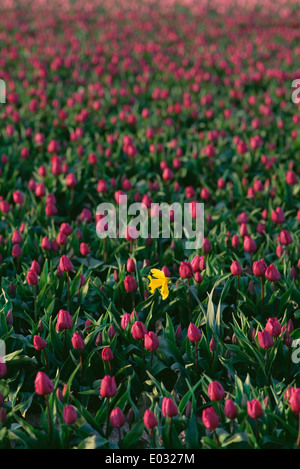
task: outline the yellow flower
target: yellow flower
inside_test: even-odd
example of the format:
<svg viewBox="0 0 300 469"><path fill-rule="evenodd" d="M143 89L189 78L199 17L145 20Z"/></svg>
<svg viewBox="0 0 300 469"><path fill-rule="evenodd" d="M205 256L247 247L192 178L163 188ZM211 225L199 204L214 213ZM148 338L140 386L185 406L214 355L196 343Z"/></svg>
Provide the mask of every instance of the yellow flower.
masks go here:
<svg viewBox="0 0 300 469"><path fill-rule="evenodd" d="M148 277L150 281L149 287L151 293L155 293L154 292L156 288L160 288L160 293L162 297L163 301L164 300L168 297L169 293L168 283L172 280L165 276L164 272L158 269L151 269L151 274L152 274L154 278L153 278L149 275Z"/></svg>

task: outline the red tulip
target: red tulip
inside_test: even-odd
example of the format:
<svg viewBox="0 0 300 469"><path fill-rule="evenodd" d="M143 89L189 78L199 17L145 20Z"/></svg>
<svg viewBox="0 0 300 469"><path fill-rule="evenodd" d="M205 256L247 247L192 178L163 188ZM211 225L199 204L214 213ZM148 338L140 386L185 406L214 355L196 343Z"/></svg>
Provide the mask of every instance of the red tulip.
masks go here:
<svg viewBox="0 0 300 469"><path fill-rule="evenodd" d="M210 382L208 388L208 394L211 400L214 401L218 401L224 399L225 395L225 392L221 384L217 381L212 381L214 382Z"/></svg>
<svg viewBox="0 0 300 469"><path fill-rule="evenodd" d="M70 259L65 255L63 255L60 260L59 265L61 271L64 272L64 271L68 272L73 270L73 265Z"/></svg>
<svg viewBox="0 0 300 469"><path fill-rule="evenodd" d="M43 350L47 345L47 342L41 337L37 335L35 335L33 339L33 344L35 349L39 351Z"/></svg>
<svg viewBox="0 0 300 469"><path fill-rule="evenodd" d="M48 376L43 372L39 371L36 376L35 381L35 390L37 394L42 395L52 394L54 388L52 382Z"/></svg>
<svg viewBox="0 0 300 469"><path fill-rule="evenodd" d="M117 408L113 409L110 415L110 422L112 427L117 428L121 428L125 423L125 417L123 413L119 407L115 407Z"/></svg>
<svg viewBox="0 0 300 469"><path fill-rule="evenodd" d="M281 333L281 326L277 318L269 318L266 325L265 330L270 333L271 336L274 337L278 337Z"/></svg>
<svg viewBox="0 0 300 469"><path fill-rule="evenodd" d="M192 323L190 323L188 328L187 335L189 340L193 342L197 342L201 339L202 335L201 330L196 326Z"/></svg>
<svg viewBox="0 0 300 469"><path fill-rule="evenodd" d="M256 419L260 418L263 414L263 412L260 401L256 400L257 399L252 399L252 401L247 401L247 412L250 418Z"/></svg>
<svg viewBox="0 0 300 469"><path fill-rule="evenodd" d="M209 407L205 409L204 409L202 413L202 421L205 427L210 430L215 430L219 425L219 418L213 407Z"/></svg>
<svg viewBox="0 0 300 469"><path fill-rule="evenodd" d="M265 274L265 275L268 280L272 282L276 282L280 280L281 278L280 274L278 270L275 265L272 264L266 269Z"/></svg>
<svg viewBox="0 0 300 469"><path fill-rule="evenodd" d="M147 409L144 414L143 421L144 421L144 425L149 429L152 429L158 425L158 422L152 410Z"/></svg>
<svg viewBox="0 0 300 469"><path fill-rule="evenodd" d="M83 350L84 348L84 341L80 333L75 331L71 339L73 348L79 350Z"/></svg>
<svg viewBox="0 0 300 469"><path fill-rule="evenodd" d="M66 329L71 329L73 325L72 317L68 311L64 310L61 309L58 314L56 326L56 331L59 332Z"/></svg>
<svg viewBox="0 0 300 469"><path fill-rule="evenodd" d="M236 418L238 414L238 410L236 406L232 400L231 399L227 399L225 402L224 411L226 417L232 420Z"/></svg>
<svg viewBox="0 0 300 469"><path fill-rule="evenodd" d="M132 292L136 290L137 288L137 284L133 276L128 275L130 276L126 276L124 280L124 286L126 291L128 292Z"/></svg>
<svg viewBox="0 0 300 469"><path fill-rule="evenodd" d="M108 375L105 375L101 382L100 391L100 395L104 398L110 398L115 396L117 392L117 388L115 380L115 378Z"/></svg>
<svg viewBox="0 0 300 469"><path fill-rule="evenodd" d="M260 347L264 348L262 349L267 349L271 348L274 344L273 338L269 332L265 330L258 332L258 340Z"/></svg>
<svg viewBox="0 0 300 469"><path fill-rule="evenodd" d="M144 337L144 345L147 350L152 351L156 350L159 346L159 342L157 337L155 333L151 331L150 332L145 334Z"/></svg>
<svg viewBox="0 0 300 469"><path fill-rule="evenodd" d="M70 405L66 405L63 410L63 418L65 423L69 425L70 425L74 424L77 420L78 416L77 417L77 412L74 406Z"/></svg>
<svg viewBox="0 0 300 469"><path fill-rule="evenodd" d="M176 405L172 399L168 397L164 397L162 403L162 413L164 417L174 417L178 414L178 410Z"/></svg>

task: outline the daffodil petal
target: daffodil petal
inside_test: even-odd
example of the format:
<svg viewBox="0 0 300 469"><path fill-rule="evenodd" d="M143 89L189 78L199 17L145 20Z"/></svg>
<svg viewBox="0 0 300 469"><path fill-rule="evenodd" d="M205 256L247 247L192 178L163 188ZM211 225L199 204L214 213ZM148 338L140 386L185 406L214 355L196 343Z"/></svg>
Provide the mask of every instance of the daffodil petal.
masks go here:
<svg viewBox="0 0 300 469"><path fill-rule="evenodd" d="M163 283L162 279L155 279L149 276L148 277L150 281L149 286L149 288L151 293L154 293L154 291L156 288L160 288L163 284Z"/></svg>
<svg viewBox="0 0 300 469"><path fill-rule="evenodd" d="M166 278L164 272L158 269L151 269L151 273L155 278L160 279L164 279Z"/></svg>
<svg viewBox="0 0 300 469"><path fill-rule="evenodd" d="M160 290L160 292L163 300L165 300L168 296L169 294L168 281L166 283L165 281Z"/></svg>

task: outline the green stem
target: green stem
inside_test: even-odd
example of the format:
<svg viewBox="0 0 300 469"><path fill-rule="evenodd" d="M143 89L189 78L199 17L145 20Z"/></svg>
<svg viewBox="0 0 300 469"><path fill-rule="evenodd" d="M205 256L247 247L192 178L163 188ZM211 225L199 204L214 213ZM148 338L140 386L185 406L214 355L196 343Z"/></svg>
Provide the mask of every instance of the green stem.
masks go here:
<svg viewBox="0 0 300 469"><path fill-rule="evenodd" d="M261 306L263 309L264 297L264 289L263 278L261 275L260 279L261 285Z"/></svg>
<svg viewBox="0 0 300 469"><path fill-rule="evenodd" d="M70 283L69 274L67 270L66 274L67 278L67 287L68 293L67 291L68 299L68 311L70 314Z"/></svg>
<svg viewBox="0 0 300 469"><path fill-rule="evenodd" d="M33 285L34 297L34 319L36 324L37 320L37 307L36 303L37 293L37 289L36 285Z"/></svg>
<svg viewBox="0 0 300 469"><path fill-rule="evenodd" d="M298 414L298 433L296 445L297 449L300 445L300 411Z"/></svg>
<svg viewBox="0 0 300 469"><path fill-rule="evenodd" d="M49 400L47 395L43 396L45 397L46 404L48 416L49 433L50 447L52 443L52 424L51 413L50 409Z"/></svg>
<svg viewBox="0 0 300 469"><path fill-rule="evenodd" d="M110 407L110 401L108 397L107 400L107 412L106 427L106 438L108 438L109 421Z"/></svg>

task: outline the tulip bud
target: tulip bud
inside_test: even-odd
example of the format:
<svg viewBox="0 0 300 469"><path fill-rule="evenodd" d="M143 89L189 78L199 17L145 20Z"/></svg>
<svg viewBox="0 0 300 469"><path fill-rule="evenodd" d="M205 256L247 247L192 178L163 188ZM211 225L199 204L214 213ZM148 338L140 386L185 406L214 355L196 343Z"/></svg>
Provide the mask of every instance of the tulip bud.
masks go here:
<svg viewBox="0 0 300 469"><path fill-rule="evenodd" d="M113 360L114 356L114 355L111 349L107 346L102 349L102 360L106 361L110 361Z"/></svg>
<svg viewBox="0 0 300 469"><path fill-rule="evenodd" d="M77 412L74 406L70 405L66 405L63 410L63 418L65 423L69 425L70 425L74 424L77 420Z"/></svg>
<svg viewBox="0 0 300 469"><path fill-rule="evenodd" d="M217 381L212 381L214 382L210 382L208 388L208 394L211 400L214 401L218 401L225 398L225 392L221 384Z"/></svg>
<svg viewBox="0 0 300 469"><path fill-rule="evenodd" d="M125 423L125 417L123 413L119 407L115 407L117 408L113 409L110 415L110 422L112 427L117 428L121 428Z"/></svg>
<svg viewBox="0 0 300 469"><path fill-rule="evenodd" d="M258 332L258 340L260 347L264 348L262 349L267 349L273 346L274 344L273 338L269 332L265 330Z"/></svg>
<svg viewBox="0 0 300 469"><path fill-rule="evenodd" d="M102 332L100 331L97 336L95 342L96 347L100 347L102 344Z"/></svg>
<svg viewBox="0 0 300 469"><path fill-rule="evenodd" d="M34 347L37 351L41 351L42 350L47 346L47 342L41 337L37 335L35 335L33 339L33 343Z"/></svg>
<svg viewBox="0 0 300 469"><path fill-rule="evenodd" d="M124 286L126 291L128 292L132 292L136 290L137 289L137 285L135 279L131 276L126 276L126 278L124 280Z"/></svg>
<svg viewBox="0 0 300 469"><path fill-rule="evenodd" d="M237 276L241 275L243 271L241 266L237 260L233 261L230 267L230 268L232 275L236 275Z"/></svg>
<svg viewBox="0 0 300 469"><path fill-rule="evenodd" d="M58 332L59 332L66 329L71 329L73 325L72 317L71 316L69 312L65 310L60 310L57 317L56 330Z"/></svg>
<svg viewBox="0 0 300 469"><path fill-rule="evenodd" d="M62 272L66 271L68 272L73 270L73 265L69 258L65 255L64 254L61 258L59 263L59 267Z"/></svg>
<svg viewBox="0 0 300 469"><path fill-rule="evenodd" d="M35 389L36 393L40 395L44 395L51 394L53 391L53 384L49 377L43 372L39 371L36 376L35 381Z"/></svg>
<svg viewBox="0 0 300 469"><path fill-rule="evenodd" d="M179 269L179 273L180 277L187 279L193 277L194 274L193 269L190 263L188 262L181 262Z"/></svg>
<svg viewBox="0 0 300 469"><path fill-rule="evenodd" d="M108 329L108 336L111 341L116 334L116 331L113 325L114 324L111 324Z"/></svg>
<svg viewBox="0 0 300 469"><path fill-rule="evenodd" d="M231 419L231 420L236 418L238 414L238 410L236 406L232 400L231 399L227 399L225 403L224 409L224 413L227 418Z"/></svg>
<svg viewBox="0 0 300 469"><path fill-rule="evenodd" d="M144 425L149 429L151 429L157 426L158 424L158 422L152 410L147 409L144 414L143 421L144 421Z"/></svg>
<svg viewBox="0 0 300 469"><path fill-rule="evenodd" d="M144 345L147 350L152 351L156 350L159 346L159 342L157 337L155 333L151 331L149 333L144 335Z"/></svg>
<svg viewBox="0 0 300 469"><path fill-rule="evenodd" d="M204 409L202 413L202 421L205 427L210 430L214 430L218 427L219 423L219 418L213 407L209 407L205 409Z"/></svg>
<svg viewBox="0 0 300 469"><path fill-rule="evenodd" d="M176 329L175 334L175 339L179 341L181 341L183 336L182 329L181 325L179 324Z"/></svg>
<svg viewBox="0 0 300 469"><path fill-rule="evenodd" d="M300 412L300 388L295 388L291 395L289 399L289 403L294 414L298 415Z"/></svg>
<svg viewBox="0 0 300 469"><path fill-rule="evenodd" d="M84 348L84 341L80 333L79 332L75 332L72 337L72 340L71 338L73 348L79 350L83 350Z"/></svg>
<svg viewBox="0 0 300 469"><path fill-rule="evenodd" d="M198 342L201 338L202 337L201 330L196 326L192 323L189 324L188 331L187 330L188 339L193 342Z"/></svg>
<svg viewBox="0 0 300 469"><path fill-rule="evenodd" d="M254 262L252 267L253 273L256 276L261 277L265 275L265 272L267 268L267 266L264 260L262 259L258 260L260 261L256 261Z"/></svg>
<svg viewBox="0 0 300 469"><path fill-rule="evenodd" d="M263 415L263 411L261 405L261 404L258 400L254 399L251 401L247 401L247 412L250 418L257 419L259 418Z"/></svg>
<svg viewBox="0 0 300 469"><path fill-rule="evenodd" d="M29 285L37 285L38 283L38 277L36 271L32 269L30 269L27 274L26 278Z"/></svg>
<svg viewBox="0 0 300 469"><path fill-rule="evenodd" d="M115 396L117 392L117 388L115 380L115 378L108 375L104 376L104 377L101 382L100 391L100 395L103 397L109 398Z"/></svg>
<svg viewBox="0 0 300 469"><path fill-rule="evenodd" d="M210 352L215 352L216 350L216 342L214 338L211 338L209 346Z"/></svg>
<svg viewBox="0 0 300 469"><path fill-rule="evenodd" d="M148 332L146 326L140 321L135 321L131 328L131 333L133 337L135 340L139 340L143 339L145 335Z"/></svg>
<svg viewBox="0 0 300 469"><path fill-rule="evenodd" d="M8 326L12 326L13 324L13 315L11 310L10 308L6 315L6 323Z"/></svg>
<svg viewBox="0 0 300 469"><path fill-rule="evenodd" d="M162 413L164 417L174 417L178 414L178 410L176 405L172 399L168 397L164 397L162 403Z"/></svg>
<svg viewBox="0 0 300 469"><path fill-rule="evenodd" d="M265 330L269 332L270 333L272 337L278 337L281 333L281 326L277 318L269 318L266 325Z"/></svg>
<svg viewBox="0 0 300 469"><path fill-rule="evenodd" d="M275 265L272 264L266 269L265 274L266 277L269 281L274 282L279 281L281 278L280 274Z"/></svg>
<svg viewBox="0 0 300 469"><path fill-rule="evenodd" d="M131 258L130 258L127 260L126 269L129 273L132 273L136 271L135 263L133 259Z"/></svg>

